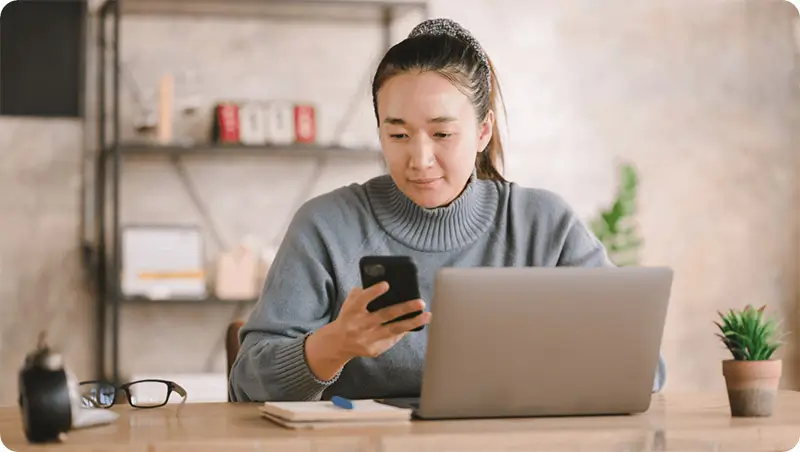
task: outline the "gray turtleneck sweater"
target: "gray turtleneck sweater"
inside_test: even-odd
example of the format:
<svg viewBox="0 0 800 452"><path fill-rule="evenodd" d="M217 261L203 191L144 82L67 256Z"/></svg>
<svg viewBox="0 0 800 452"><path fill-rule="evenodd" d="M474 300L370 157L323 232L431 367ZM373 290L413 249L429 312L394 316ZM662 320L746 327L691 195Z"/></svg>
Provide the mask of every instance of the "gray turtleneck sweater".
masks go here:
<svg viewBox="0 0 800 452"><path fill-rule="evenodd" d="M305 360L304 345L307 336L336 317L349 291L360 284L358 261L364 255L411 255L418 266L422 297L430 307L435 272L443 266L611 266L603 247L559 196L542 189L525 188L513 183L477 180L473 178L461 196L446 208L422 209L403 194L387 174L360 184L346 186L308 201L297 212L272 264L259 302L240 332L241 349L230 374L230 396L233 401L267 401L327 399L333 394L354 399L419 395L427 334L411 334L377 358L352 359L332 381L319 381L311 372ZM653 391L660 391L665 379L664 362L660 356Z"/></svg>

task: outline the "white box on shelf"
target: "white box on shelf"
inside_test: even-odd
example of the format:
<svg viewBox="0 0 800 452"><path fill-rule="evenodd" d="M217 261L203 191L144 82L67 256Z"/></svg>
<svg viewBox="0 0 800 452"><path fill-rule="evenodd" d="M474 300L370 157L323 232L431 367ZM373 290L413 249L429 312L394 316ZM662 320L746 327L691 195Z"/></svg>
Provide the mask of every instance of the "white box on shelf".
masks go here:
<svg viewBox="0 0 800 452"><path fill-rule="evenodd" d="M121 261L121 284L122 294L126 297L142 297L161 300L178 299L203 299L207 297L207 287L205 275L202 237L199 227L193 226L165 225L130 225L122 227Z"/></svg>
<svg viewBox="0 0 800 452"><path fill-rule="evenodd" d="M247 145L262 145L266 143L266 121L265 117L266 113L264 109L260 103L252 102L248 102L241 105L239 109L240 143Z"/></svg>
<svg viewBox="0 0 800 452"><path fill-rule="evenodd" d="M265 115L267 142L276 145L288 145L293 143L295 134L294 115L294 103L286 101L270 101L265 104Z"/></svg>

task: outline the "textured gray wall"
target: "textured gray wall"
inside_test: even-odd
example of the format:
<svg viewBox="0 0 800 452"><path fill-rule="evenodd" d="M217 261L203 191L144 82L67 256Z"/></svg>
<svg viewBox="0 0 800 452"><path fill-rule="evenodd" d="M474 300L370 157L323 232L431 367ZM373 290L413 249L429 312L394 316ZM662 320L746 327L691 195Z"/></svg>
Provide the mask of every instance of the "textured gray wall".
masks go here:
<svg viewBox="0 0 800 452"><path fill-rule="evenodd" d="M488 50L500 73L509 114L507 175L521 184L550 188L562 194L586 218L613 198L616 164L626 160L638 165L642 181L639 220L646 243L644 263L674 266L677 275L663 344L669 368L667 391L722 389L720 361L726 357L710 327L718 309L763 303L797 329L798 239L796 150L798 97L791 24L798 12L780 1L651 0L639 2L544 1L528 2L470 0L456 3L432 1L432 14L454 17L472 30ZM0 404L12 403L16 388L15 372L40 328L48 328L80 376L91 375L93 314L77 251L80 157L85 133L94 134L93 127L66 120L1 119L0 124L0 205L3 209L0 236ZM227 98L303 99L315 102L320 110L322 139L329 140L353 95L359 93L358 112L345 131L353 143L375 142L367 77L381 46L378 28L215 20L204 21L139 18L123 21L123 63L140 86L152 89L162 72L191 69L199 73L204 104ZM313 172L313 161L299 158L191 158L184 162L226 243L233 243L252 232L268 240L279 236L295 206L293 201ZM240 313L232 307L130 306L123 311L122 359L124 373L221 371L225 366L220 340L227 322ZM174 171L164 159L136 159L124 165L123 222L201 221ZM377 163L349 160L330 163L311 189L310 196L381 172ZM129 82L124 79L124 136L132 139L134 110ZM200 116L193 124L178 127L198 139L207 137L208 116ZM787 348L787 386L796 386L794 353ZM397 28L399 37L410 29L405 23ZM216 244L208 239L209 253L216 253Z"/></svg>

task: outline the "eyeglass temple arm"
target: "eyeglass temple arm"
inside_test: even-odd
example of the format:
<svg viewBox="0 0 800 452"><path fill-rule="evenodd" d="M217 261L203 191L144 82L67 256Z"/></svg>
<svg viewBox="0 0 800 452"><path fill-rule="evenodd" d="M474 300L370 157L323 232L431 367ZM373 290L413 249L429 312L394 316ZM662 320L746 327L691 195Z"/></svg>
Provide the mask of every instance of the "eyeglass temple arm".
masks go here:
<svg viewBox="0 0 800 452"><path fill-rule="evenodd" d="M176 410L176 417L179 415L188 397L187 391L183 387L176 383L172 381L172 386L173 390L179 394L182 398L182 399Z"/></svg>

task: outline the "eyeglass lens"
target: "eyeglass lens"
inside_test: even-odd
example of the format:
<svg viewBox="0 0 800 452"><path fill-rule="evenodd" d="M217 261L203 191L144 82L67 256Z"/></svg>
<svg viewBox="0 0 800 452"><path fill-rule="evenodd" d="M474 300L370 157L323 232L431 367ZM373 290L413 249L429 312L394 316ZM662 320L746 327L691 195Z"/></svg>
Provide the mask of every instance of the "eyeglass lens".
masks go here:
<svg viewBox="0 0 800 452"><path fill-rule="evenodd" d="M88 383L80 386L83 407L100 408L107 408L114 404L116 391L114 386L102 383Z"/></svg>
<svg viewBox="0 0 800 452"><path fill-rule="evenodd" d="M128 388L130 399L130 405L143 408L161 406L169 402L171 398L168 384L157 381L141 381L131 384Z"/></svg>

